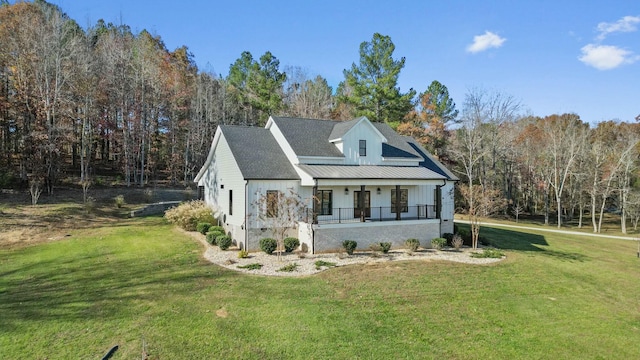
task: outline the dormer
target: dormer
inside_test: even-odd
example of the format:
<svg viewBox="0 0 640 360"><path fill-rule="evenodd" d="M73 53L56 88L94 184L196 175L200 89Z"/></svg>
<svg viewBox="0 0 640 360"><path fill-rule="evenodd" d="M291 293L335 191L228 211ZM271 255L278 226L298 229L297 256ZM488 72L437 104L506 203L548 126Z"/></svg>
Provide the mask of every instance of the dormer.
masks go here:
<svg viewBox="0 0 640 360"><path fill-rule="evenodd" d="M383 143L387 143L387 138L365 117L361 117L350 121L336 123L329 137L329 141L344 155L345 160L344 164L375 165L380 165L382 162L382 151Z"/></svg>

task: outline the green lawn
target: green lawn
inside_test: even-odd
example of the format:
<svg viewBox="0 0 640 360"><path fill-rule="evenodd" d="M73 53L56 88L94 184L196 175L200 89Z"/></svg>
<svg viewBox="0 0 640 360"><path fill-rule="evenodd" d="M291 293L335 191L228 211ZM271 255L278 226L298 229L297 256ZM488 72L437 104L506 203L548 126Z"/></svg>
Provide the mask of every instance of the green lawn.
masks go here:
<svg viewBox="0 0 640 360"><path fill-rule="evenodd" d="M35 245L0 249L0 359L97 359L116 343L121 347L112 359L140 359L144 347L151 359L466 359L511 358L544 359L640 359L640 263L634 242L484 228L482 234L507 251L508 260L488 266L433 262L403 262L335 268L307 278L276 278L244 275L204 262L201 245L157 218L121 220L114 226L73 231L63 240Z"/></svg>

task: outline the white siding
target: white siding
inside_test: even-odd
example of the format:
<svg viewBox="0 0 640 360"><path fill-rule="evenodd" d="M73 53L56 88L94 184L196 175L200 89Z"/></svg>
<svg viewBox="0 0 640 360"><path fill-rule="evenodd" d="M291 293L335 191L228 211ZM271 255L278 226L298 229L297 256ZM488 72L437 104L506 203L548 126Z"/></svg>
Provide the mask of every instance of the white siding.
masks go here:
<svg viewBox="0 0 640 360"><path fill-rule="evenodd" d="M343 153L345 157L345 164L376 165L382 164L382 140L379 133L375 127L366 121L362 121L357 124L342 137L342 141ZM366 156L359 156L359 140L366 140Z"/></svg>
<svg viewBox="0 0 640 360"><path fill-rule="evenodd" d="M214 209L218 209L218 218L235 240L240 243L244 241L244 235L237 230L242 226L244 221L245 205L244 197L245 189L245 181L235 160L232 154L229 146L223 134L222 133L215 147L211 161L203 176L200 180L200 184L205 188L204 192L205 202ZM229 214L229 196L231 190L233 197L233 214Z"/></svg>
<svg viewBox="0 0 640 360"><path fill-rule="evenodd" d="M248 199L247 203L249 207L247 214L248 222L250 228L261 228L263 226L257 218L265 209L260 209L258 202L261 196L266 196L266 192L270 190L276 190L286 194L290 193L290 188L309 204L311 204L311 191L301 190L299 186L299 181L295 180L253 180L248 183L247 189L248 195Z"/></svg>

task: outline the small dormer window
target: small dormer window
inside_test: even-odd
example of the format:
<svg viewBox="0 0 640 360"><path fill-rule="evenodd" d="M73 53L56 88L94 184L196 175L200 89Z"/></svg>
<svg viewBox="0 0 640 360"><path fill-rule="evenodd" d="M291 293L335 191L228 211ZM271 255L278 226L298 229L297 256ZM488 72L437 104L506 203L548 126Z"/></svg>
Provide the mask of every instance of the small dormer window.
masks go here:
<svg viewBox="0 0 640 360"><path fill-rule="evenodd" d="M362 156L366 156L366 140L359 140L359 155Z"/></svg>

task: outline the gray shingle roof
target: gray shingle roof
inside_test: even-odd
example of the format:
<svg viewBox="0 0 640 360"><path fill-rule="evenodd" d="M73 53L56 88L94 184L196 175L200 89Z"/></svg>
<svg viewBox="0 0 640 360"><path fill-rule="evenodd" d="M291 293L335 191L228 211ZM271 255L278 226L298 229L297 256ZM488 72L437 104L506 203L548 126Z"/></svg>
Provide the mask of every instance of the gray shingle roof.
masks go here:
<svg viewBox="0 0 640 360"><path fill-rule="evenodd" d="M449 180L454 180L456 181L460 179L456 176L441 163L434 158L414 139L409 136L404 137L409 145L415 150L419 153L424 160L419 163L419 166L424 167L430 169L435 172L444 176Z"/></svg>
<svg viewBox="0 0 640 360"><path fill-rule="evenodd" d="M420 158L421 156L414 148L409 145L404 137L400 135L386 124L384 123L372 123L385 138L387 138L387 143L383 143L382 150L382 157L399 158Z"/></svg>
<svg viewBox="0 0 640 360"><path fill-rule="evenodd" d="M341 138L346 133L357 123L363 118L359 118L348 121L338 121L296 118L278 117L272 117L274 121L298 156L345 157L329 140ZM389 158L421 158L420 154L413 149L402 136L398 134L385 123L372 123L388 141L382 145L382 156Z"/></svg>
<svg viewBox="0 0 640 360"><path fill-rule="evenodd" d="M220 125L221 131L228 143L242 174L245 179L299 179L298 175L270 131L264 128L243 126Z"/></svg>
<svg viewBox="0 0 640 360"><path fill-rule="evenodd" d="M329 142L330 135L335 125L340 122L325 120L280 117L279 117L271 117L287 140L294 151L299 156L345 157L333 144Z"/></svg>
<svg viewBox="0 0 640 360"><path fill-rule="evenodd" d="M431 170L425 167L395 166L356 165L298 165L299 168L314 178L321 179L400 179L437 180L445 179L446 177Z"/></svg>
<svg viewBox="0 0 640 360"><path fill-rule="evenodd" d="M329 141L334 140L342 138L350 129L362 119L362 117L348 121L334 122L334 126L332 131L328 139Z"/></svg>

